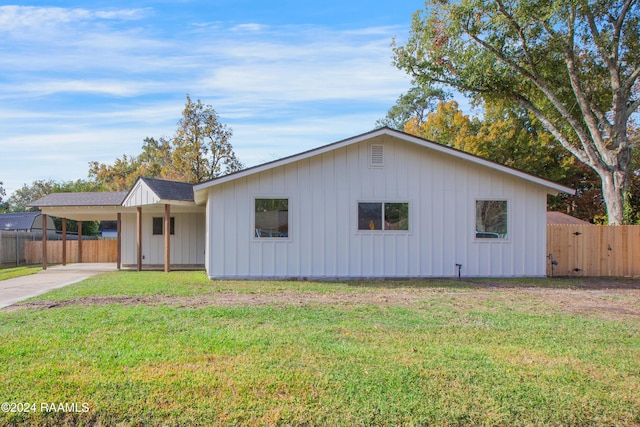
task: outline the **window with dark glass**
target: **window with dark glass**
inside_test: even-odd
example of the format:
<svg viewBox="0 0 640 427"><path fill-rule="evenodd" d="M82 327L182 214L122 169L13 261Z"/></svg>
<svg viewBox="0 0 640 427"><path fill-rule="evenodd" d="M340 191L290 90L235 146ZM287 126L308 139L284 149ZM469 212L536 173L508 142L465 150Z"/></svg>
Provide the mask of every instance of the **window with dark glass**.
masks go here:
<svg viewBox="0 0 640 427"><path fill-rule="evenodd" d="M507 239L508 220L507 209L507 200L476 200L476 228L475 235L477 239Z"/></svg>
<svg viewBox="0 0 640 427"><path fill-rule="evenodd" d="M284 238L289 237L289 222L288 199L268 198L263 198L259 199L255 199L255 238Z"/></svg>
<svg viewBox="0 0 640 427"><path fill-rule="evenodd" d="M360 202L358 205L358 229L363 231L370 230L408 231L409 227L409 212L408 203L367 202Z"/></svg>
<svg viewBox="0 0 640 427"><path fill-rule="evenodd" d="M162 217L154 217L153 220L153 235L163 235L164 223L164 218ZM175 234L175 218L171 216L170 221L170 234L173 235Z"/></svg>

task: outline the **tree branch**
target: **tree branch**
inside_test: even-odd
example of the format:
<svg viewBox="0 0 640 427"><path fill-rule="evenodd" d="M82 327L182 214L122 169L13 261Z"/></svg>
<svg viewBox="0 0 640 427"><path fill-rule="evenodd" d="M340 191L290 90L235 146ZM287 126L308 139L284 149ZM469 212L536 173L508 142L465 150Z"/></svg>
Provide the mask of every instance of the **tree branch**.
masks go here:
<svg viewBox="0 0 640 427"><path fill-rule="evenodd" d="M581 162L587 164L595 164L594 160L600 159L599 158L591 146L587 148L583 143L584 149L580 149L573 145L551 121L547 117L543 112L539 109L528 99L523 96L517 95L515 97L521 106L531 112L543 125L561 144L565 148Z"/></svg>
<svg viewBox="0 0 640 427"><path fill-rule="evenodd" d="M615 20L613 41L614 41L613 45L616 46L615 51L615 58L613 58L617 65L619 49L619 44L621 39L620 35L621 35L623 25L627 15L630 9L632 4L635 0L627 0L623 6L621 10L620 14L617 20Z"/></svg>
<svg viewBox="0 0 640 427"><path fill-rule="evenodd" d="M640 99L637 100L630 104L629 108L626 110L625 114L627 118L629 117L640 108Z"/></svg>
<svg viewBox="0 0 640 427"><path fill-rule="evenodd" d="M597 28L594 17L589 8L588 7L583 10L584 15L587 19L588 26L597 49L600 56L611 73L615 70L616 66L616 58L611 58L609 54L602 45L600 41L600 34Z"/></svg>
<svg viewBox="0 0 640 427"><path fill-rule="evenodd" d="M525 78L532 82L538 89L542 91L562 117L569 123L571 127L576 133L582 144L585 148L590 145L591 137L579 122L556 96L554 92L550 89L542 78L537 78L518 65L492 46L467 30L467 35L486 49ZM592 151L594 147L590 147L588 151Z"/></svg>
<svg viewBox="0 0 640 427"><path fill-rule="evenodd" d="M576 11L573 6L570 11L570 16L568 24L568 33L565 56L569 79L574 93L584 119L592 138L591 139L595 144L599 152L608 157L608 151L599 129L599 121L593 112L595 105L589 101L583 90L579 76L575 66L575 45L574 41L575 35L575 29ZM610 159L607 159L607 163L611 163ZM600 117L606 116L601 113Z"/></svg>
<svg viewBox="0 0 640 427"><path fill-rule="evenodd" d="M495 0L496 4L498 5L498 9L503 16L507 19L507 21L516 32L520 40L520 44L529 64L531 71L532 75L539 79L539 74L536 67L528 47L527 39L522 30L522 29L515 19L507 12L501 0Z"/></svg>
<svg viewBox="0 0 640 427"><path fill-rule="evenodd" d="M636 81L640 76L640 66L633 70L629 77L625 82L623 86L623 93L627 93L631 91Z"/></svg>

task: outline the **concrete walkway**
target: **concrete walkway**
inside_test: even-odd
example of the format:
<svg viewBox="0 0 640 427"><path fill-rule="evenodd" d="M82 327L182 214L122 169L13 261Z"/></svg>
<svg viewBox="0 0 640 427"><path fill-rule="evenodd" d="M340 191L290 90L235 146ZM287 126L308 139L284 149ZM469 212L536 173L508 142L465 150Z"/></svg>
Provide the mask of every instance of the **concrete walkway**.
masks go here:
<svg viewBox="0 0 640 427"><path fill-rule="evenodd" d="M31 275L0 281L0 308L8 306L22 300L36 296L57 288L63 287L102 273L116 270L116 264L70 264L66 266L55 266Z"/></svg>

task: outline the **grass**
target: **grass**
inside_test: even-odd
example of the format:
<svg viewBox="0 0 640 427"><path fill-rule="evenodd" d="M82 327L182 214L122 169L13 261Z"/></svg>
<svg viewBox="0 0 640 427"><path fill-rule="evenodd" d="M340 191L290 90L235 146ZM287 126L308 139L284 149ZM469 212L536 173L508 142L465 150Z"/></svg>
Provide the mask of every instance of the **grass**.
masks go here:
<svg viewBox="0 0 640 427"><path fill-rule="evenodd" d="M23 276L34 274L42 270L40 266L22 266L20 267L8 268L4 269L0 269L0 281Z"/></svg>
<svg viewBox="0 0 640 427"><path fill-rule="evenodd" d="M474 300L473 283L450 288L456 281L329 283L278 282L211 282L200 273L121 272L99 276L37 298L48 300L66 300L98 295L166 295L187 296L216 293L341 292L374 293L382 286L400 290L406 287L427 289L421 301L404 305L276 305L188 308L163 305L73 305L46 310L29 309L0 313L0 402L88 403L89 412L0 413L0 424L15 425L440 425L640 425L640 322L561 313L533 296L516 298L505 304L504 289Z"/></svg>

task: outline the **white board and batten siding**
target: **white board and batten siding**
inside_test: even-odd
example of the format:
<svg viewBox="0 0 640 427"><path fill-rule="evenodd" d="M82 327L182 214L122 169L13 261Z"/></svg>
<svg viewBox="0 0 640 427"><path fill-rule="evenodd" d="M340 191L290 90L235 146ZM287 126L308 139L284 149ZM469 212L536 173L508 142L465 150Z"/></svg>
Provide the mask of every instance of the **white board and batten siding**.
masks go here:
<svg viewBox="0 0 640 427"><path fill-rule="evenodd" d="M210 278L377 278L452 277L458 274L457 264L461 264L461 275L468 277L489 277L545 276L546 270L546 188L540 184L386 134L377 136L223 182L207 188L207 231L208 251L206 266ZM409 204L409 231L358 231L358 202L396 202ZM254 216L256 198L288 198L289 220L288 238L256 238ZM508 239L475 239L475 210L476 200L506 200L508 208Z"/></svg>
<svg viewBox="0 0 640 427"><path fill-rule="evenodd" d="M170 217L174 217L174 234L170 236L170 256L172 265L203 265L205 261L205 218L202 212L195 212L191 213L172 213ZM160 234L153 235L153 217L163 217L164 212L159 209L153 209L147 208L147 213L143 207L142 222L142 245L143 265L162 265L164 261L164 235ZM135 265L137 261L136 223L137 219L137 214L122 214L122 264L127 265Z"/></svg>
<svg viewBox="0 0 640 427"><path fill-rule="evenodd" d="M142 209L142 265L164 265L164 234L153 234L153 218L163 218L165 214L165 204L170 204L170 217L174 218L174 234L170 236L170 255L171 265L177 265L192 266L205 264L205 246L206 242L204 208L187 201L162 200L143 179L139 179L126 197L123 203L125 207ZM122 217L122 264L127 265L137 265L137 213L124 213Z"/></svg>

